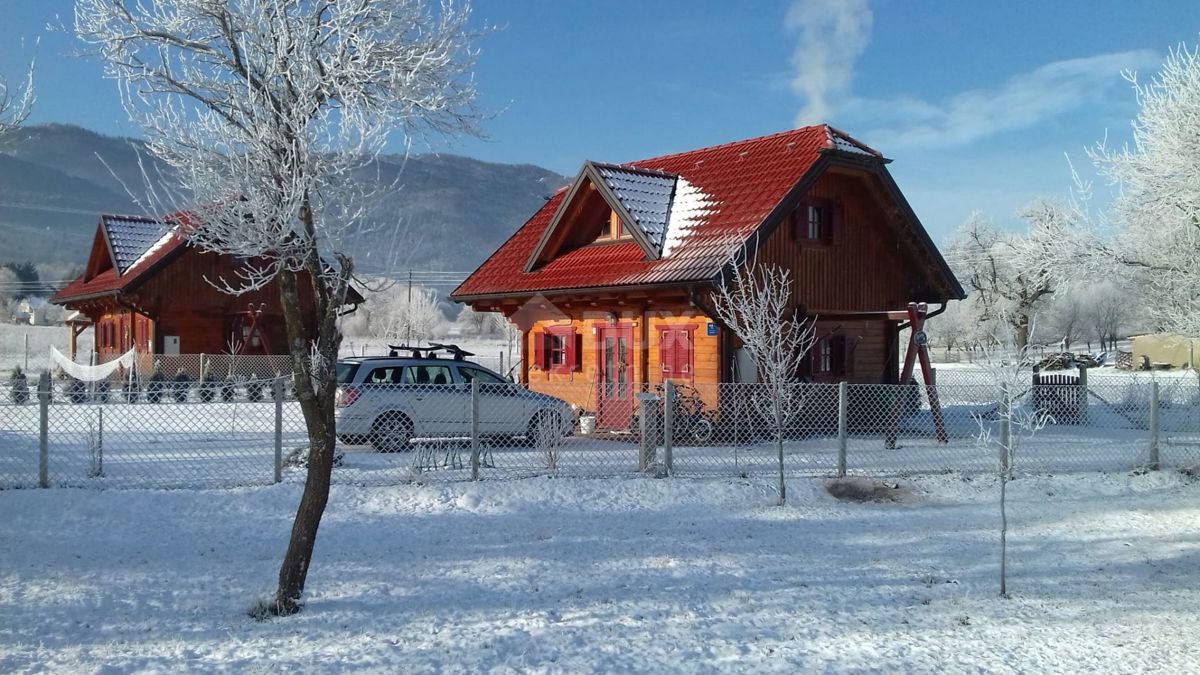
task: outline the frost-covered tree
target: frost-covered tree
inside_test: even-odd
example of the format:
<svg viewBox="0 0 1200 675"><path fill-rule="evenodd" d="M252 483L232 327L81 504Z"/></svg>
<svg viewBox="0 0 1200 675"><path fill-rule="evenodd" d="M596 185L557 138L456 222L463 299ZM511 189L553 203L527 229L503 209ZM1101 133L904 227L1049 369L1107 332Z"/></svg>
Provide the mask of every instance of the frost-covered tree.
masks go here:
<svg viewBox="0 0 1200 675"><path fill-rule="evenodd" d="M1134 319L1134 308L1141 297L1135 292L1120 288L1109 281L1093 285L1082 292L1084 309L1082 317L1098 341L1100 350L1112 350L1116 348L1116 343L1129 328L1130 324Z"/></svg>
<svg viewBox="0 0 1200 675"><path fill-rule="evenodd" d="M145 204L151 212L178 211L177 232L197 247L250 261L237 278L211 280L234 295L277 281L294 369L293 383L311 441L307 478L270 611L283 615L298 611L321 517L327 502L335 441L335 364L341 339L337 319L354 267L344 245L384 190L357 180L397 130L408 140L421 134L470 132L474 129L471 35L466 26L469 8L445 3L432 7L420 0L357 0L348 3L293 0L156 0L76 0L76 35L103 59L107 74L118 82L127 113L141 129L150 152L169 169L164 188L147 186ZM301 284L309 284L315 322L301 315Z"/></svg>
<svg viewBox="0 0 1200 675"><path fill-rule="evenodd" d="M1036 408L1029 399L1028 387L1036 359L1029 346L1017 346L1013 340L1013 334L1002 330L981 343L983 372L997 402L994 412L976 417L979 427L975 442L982 448L997 452L998 462L1000 529L1000 559L999 592L1002 597L1007 596L1007 539L1008 535L1007 484L1012 478L1014 463L1022 440L1030 438L1052 421L1047 412Z"/></svg>
<svg viewBox="0 0 1200 675"><path fill-rule="evenodd" d="M802 365L815 340L815 319L800 317L791 301L792 278L789 270L781 266L757 263L748 247L744 247L730 266L730 272L713 293L713 307L718 319L737 336L756 368L760 396L755 396L755 404L761 414L772 423L775 437L779 472L779 502L781 506L786 500L783 442L784 434L790 420L803 407L803 393L798 385Z"/></svg>
<svg viewBox="0 0 1200 675"><path fill-rule="evenodd" d="M372 295L368 300L370 316L369 322L371 334L378 338L396 343L417 344L440 336L446 319L442 316L436 290L415 286L408 290L397 287Z"/></svg>
<svg viewBox="0 0 1200 675"><path fill-rule="evenodd" d="M17 128L28 118L35 100L35 92L33 84L34 70L34 65L32 61L22 82L16 83L10 83L6 77L0 77L0 139Z"/></svg>
<svg viewBox="0 0 1200 675"><path fill-rule="evenodd" d="M455 324L460 330L464 336L477 337L495 335L496 324L493 319L494 313L477 311L469 306L463 306L455 320Z"/></svg>
<svg viewBox="0 0 1200 675"><path fill-rule="evenodd" d="M1001 232L978 214L972 214L960 229L949 248L947 257L960 280L966 283L982 321L994 321L1002 318L1012 331L1016 348L1023 348L1029 343L1031 327L1038 312L1044 308L1052 297L1058 280L1056 266L1060 260L1059 247L1077 237L1073 211L1050 201L1037 201L1022 210L1021 215L1027 226L1027 232L1019 234Z"/></svg>
<svg viewBox="0 0 1200 675"><path fill-rule="evenodd" d="M1143 84L1134 73L1127 73L1141 109L1133 123L1133 145L1114 149L1102 142L1090 154L1100 173L1120 189L1107 220L1117 230L1110 249L1095 257L1094 264L1107 276L1114 268L1136 273L1148 284L1148 291L1141 296L1158 326L1190 335L1200 335L1200 48L1179 47L1171 51L1159 74Z"/></svg>

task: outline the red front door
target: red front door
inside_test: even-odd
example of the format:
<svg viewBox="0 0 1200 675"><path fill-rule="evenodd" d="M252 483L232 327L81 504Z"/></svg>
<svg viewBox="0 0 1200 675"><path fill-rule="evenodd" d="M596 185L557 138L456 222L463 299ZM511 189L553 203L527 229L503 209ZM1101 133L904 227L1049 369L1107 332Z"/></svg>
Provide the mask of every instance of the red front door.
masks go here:
<svg viewBox="0 0 1200 675"><path fill-rule="evenodd" d="M632 328L628 326L602 326L598 333L596 361L597 365L597 425L602 428L619 429L628 428L633 411L633 351Z"/></svg>

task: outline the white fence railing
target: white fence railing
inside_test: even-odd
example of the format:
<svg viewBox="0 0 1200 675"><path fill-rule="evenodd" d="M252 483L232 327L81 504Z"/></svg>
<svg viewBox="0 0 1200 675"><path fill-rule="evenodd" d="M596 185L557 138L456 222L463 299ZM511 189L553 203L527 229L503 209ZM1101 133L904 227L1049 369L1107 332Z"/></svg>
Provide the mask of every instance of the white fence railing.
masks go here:
<svg viewBox="0 0 1200 675"><path fill-rule="evenodd" d="M345 387L338 406L339 457L334 482L371 484L549 475L576 476L667 475L703 477L776 475L781 445L785 472L792 476L887 476L947 472L982 473L998 471L998 453L977 440L982 430L997 433L1001 408L998 388L978 379L936 385L936 411L924 385L799 384L778 394L760 385L655 386L584 382L537 386L538 392L507 383L442 384L431 371L406 383ZM250 375L235 379L142 379L106 386L50 379L0 380L0 487L227 487L302 479L307 433L288 379ZM1043 385L1013 392L1013 406L1045 410L1054 422L1014 448L1014 471L1024 473L1190 468L1200 464L1200 389L1195 380L1129 376L1096 378L1085 386Z"/></svg>

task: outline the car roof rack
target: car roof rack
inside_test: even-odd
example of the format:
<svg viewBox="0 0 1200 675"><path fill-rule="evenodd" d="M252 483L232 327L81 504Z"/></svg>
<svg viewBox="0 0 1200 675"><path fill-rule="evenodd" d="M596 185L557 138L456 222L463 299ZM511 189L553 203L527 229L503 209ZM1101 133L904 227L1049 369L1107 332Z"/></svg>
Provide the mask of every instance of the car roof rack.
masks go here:
<svg viewBox="0 0 1200 675"><path fill-rule="evenodd" d="M456 345L437 343L431 343L428 347L400 345L389 345L389 356L394 357L400 356L400 352L409 352L413 358L423 358L434 359L438 358L437 354L442 353L450 354L454 360L461 361L475 354L466 351Z"/></svg>

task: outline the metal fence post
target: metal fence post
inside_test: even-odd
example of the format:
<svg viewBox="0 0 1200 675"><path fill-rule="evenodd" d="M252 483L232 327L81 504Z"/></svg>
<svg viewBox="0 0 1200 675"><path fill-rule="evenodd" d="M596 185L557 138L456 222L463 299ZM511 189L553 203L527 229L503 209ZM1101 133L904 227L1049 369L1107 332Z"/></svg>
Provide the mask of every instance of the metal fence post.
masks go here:
<svg viewBox="0 0 1200 675"><path fill-rule="evenodd" d="M1155 380L1151 382L1150 400L1149 423L1150 430L1149 467L1150 470L1159 470L1160 466L1159 447L1160 421L1159 416L1160 412L1159 399L1159 383Z"/></svg>
<svg viewBox="0 0 1200 675"><path fill-rule="evenodd" d="M479 381L472 378L471 385L470 431L471 437L471 480L475 481L479 480L480 456L480 436L479 432L480 410Z"/></svg>
<svg viewBox="0 0 1200 675"><path fill-rule="evenodd" d="M674 407L676 396L675 386L672 381L667 380L664 385L663 439L665 468L666 474L670 476L673 470L673 441Z"/></svg>
<svg viewBox="0 0 1200 675"><path fill-rule="evenodd" d="M847 470L848 421L848 384L845 380L838 385L838 443L837 478L845 477Z"/></svg>
<svg viewBox="0 0 1200 675"><path fill-rule="evenodd" d="M283 381L281 377L276 377L274 381L273 394L275 406L274 447L274 480L277 484L282 481L282 439Z"/></svg>
<svg viewBox="0 0 1200 675"><path fill-rule="evenodd" d="M1000 431L1001 453L1000 462L1002 474L1007 475L1011 469L1010 463L1011 457L1011 439L1012 405L1011 395L1008 387L1006 384L1003 388L1003 399L1001 405L1001 427Z"/></svg>
<svg viewBox="0 0 1200 675"><path fill-rule="evenodd" d="M51 392L49 371L43 371L39 377L38 386L39 414L39 460L38 467L40 488L49 488L48 471L48 417Z"/></svg>

